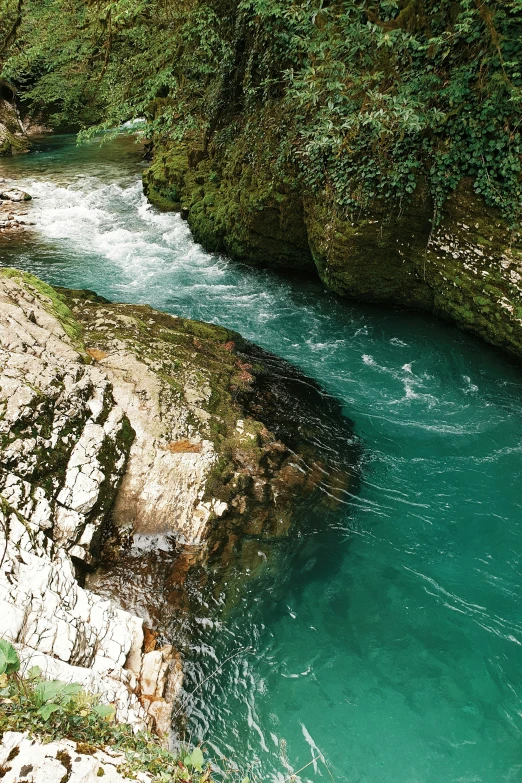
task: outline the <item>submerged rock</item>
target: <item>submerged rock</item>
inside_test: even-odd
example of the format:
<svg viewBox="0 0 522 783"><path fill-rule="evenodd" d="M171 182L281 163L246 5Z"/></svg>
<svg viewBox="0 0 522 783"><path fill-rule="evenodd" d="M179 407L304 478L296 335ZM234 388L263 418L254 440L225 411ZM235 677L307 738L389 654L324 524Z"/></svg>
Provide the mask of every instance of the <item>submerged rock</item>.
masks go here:
<svg viewBox="0 0 522 783"><path fill-rule="evenodd" d="M330 502L349 488L358 454L349 427L336 435L328 421L340 415L340 406L294 369L220 327L166 315L145 306L112 304L90 292L54 290L33 276L9 269L0 272L0 551L4 551L0 568L0 635L12 639L27 665L37 664L51 677L76 681L116 705L118 718L168 734L171 708L183 679L179 657L160 628L161 610L168 603L168 617L181 606L184 581L191 569L201 573L210 557L226 566L242 563L254 567L252 541L258 552L290 534L300 502ZM339 438L339 448L332 449L332 438Z"/></svg>

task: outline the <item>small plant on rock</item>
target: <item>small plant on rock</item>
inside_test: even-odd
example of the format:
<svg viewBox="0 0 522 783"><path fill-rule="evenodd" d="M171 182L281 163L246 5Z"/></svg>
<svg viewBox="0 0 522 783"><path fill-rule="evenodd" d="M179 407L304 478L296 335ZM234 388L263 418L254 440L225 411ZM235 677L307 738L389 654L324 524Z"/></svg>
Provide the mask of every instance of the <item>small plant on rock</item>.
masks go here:
<svg viewBox="0 0 522 783"><path fill-rule="evenodd" d="M87 693L77 684L45 679L39 667L34 666L22 675L20 671L20 659L13 645L6 640L0 639L0 738L4 731L27 731L30 735L43 742L66 739L76 741L78 753L93 753L98 749L112 748L119 751L125 756L125 760L118 769L121 774L132 777L139 771L148 773L153 780L168 783L183 781L187 783L205 783L210 780L210 768L204 759L201 747L185 747L178 753L171 752L162 747L156 737L144 732L135 732L130 725L115 723L115 708L111 705L101 704L97 696Z"/></svg>

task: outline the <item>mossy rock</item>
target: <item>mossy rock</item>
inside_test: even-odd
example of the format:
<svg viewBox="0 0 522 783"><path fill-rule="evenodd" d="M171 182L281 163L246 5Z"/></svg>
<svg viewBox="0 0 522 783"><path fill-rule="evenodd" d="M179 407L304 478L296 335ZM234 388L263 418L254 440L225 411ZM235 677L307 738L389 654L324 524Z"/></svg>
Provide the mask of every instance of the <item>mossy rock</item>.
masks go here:
<svg viewBox="0 0 522 783"><path fill-rule="evenodd" d="M340 209L330 192L305 192L296 172L281 173L271 162L270 152L276 141L266 137L267 154L252 155L244 148L244 136L228 142L223 148L205 147L199 142L177 143L155 149L153 164L144 176L145 189L152 201L163 208L181 209L196 239L209 251L226 253L233 259L256 266L310 273L316 270L325 287L340 295L364 301L425 310L451 321L518 356L522 356L522 287L521 283L522 249L521 235L509 230L500 214L475 193L472 180L463 180L447 202L441 223L434 228L434 208L425 183L420 182L415 192L399 204L375 203L363 214L352 216Z"/></svg>
<svg viewBox="0 0 522 783"><path fill-rule="evenodd" d="M34 289L35 293L44 297L43 301L49 313L55 316L60 323L76 349L88 360L82 338L83 330L77 322L66 302L64 295L57 290L30 273L13 268L0 269L0 277L13 278L22 281L28 286Z"/></svg>
<svg viewBox="0 0 522 783"><path fill-rule="evenodd" d="M187 218L195 240L212 252L225 252L233 259L257 266L294 270L313 270L313 260L309 249L302 202L297 189L268 171L254 170L239 149L231 157L211 155L196 144L173 143L155 150L153 163L143 176L144 190L152 203L163 209L181 210Z"/></svg>
<svg viewBox="0 0 522 783"><path fill-rule="evenodd" d="M430 231L430 205L424 189L420 187L413 197L398 210L386 205L379 205L358 219L351 219L339 211L326 194L306 198L306 220L310 245L319 275L327 287L338 294L370 302L397 304L429 310L433 307L433 295L418 265L418 259L426 249Z"/></svg>
<svg viewBox="0 0 522 783"><path fill-rule="evenodd" d="M426 280L434 292L434 312L517 356L522 356L522 243L520 234L509 229L498 211L486 205L482 198L474 192L472 180L462 181L447 203L442 224L432 235L425 259Z"/></svg>
<svg viewBox="0 0 522 783"><path fill-rule="evenodd" d="M188 153L185 143L161 148L155 150L154 158L152 164L143 174L143 181L144 193L155 206L165 210L179 210L184 180L188 167Z"/></svg>
<svg viewBox="0 0 522 783"><path fill-rule="evenodd" d="M368 302L392 304L426 310L455 323L459 326L518 356L522 356L522 322L520 315L522 304L522 247L520 236L509 229L499 212L488 206L474 190L472 180L466 178L448 200L440 226L433 228L433 206L422 185L399 210L379 205L355 219L342 215L325 194L305 200L309 240L320 277L327 287L339 294Z"/></svg>
<svg viewBox="0 0 522 783"><path fill-rule="evenodd" d="M18 154L28 152L30 148L29 142L21 126L19 117L15 107L4 99L0 99L0 156L5 155Z"/></svg>

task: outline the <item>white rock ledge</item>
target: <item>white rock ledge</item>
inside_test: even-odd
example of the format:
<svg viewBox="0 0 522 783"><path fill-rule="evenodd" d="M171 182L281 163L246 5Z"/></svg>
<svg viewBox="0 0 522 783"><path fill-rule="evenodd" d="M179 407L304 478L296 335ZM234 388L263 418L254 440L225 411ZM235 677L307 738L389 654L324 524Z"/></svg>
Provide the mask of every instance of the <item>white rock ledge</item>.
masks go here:
<svg viewBox="0 0 522 783"><path fill-rule="evenodd" d="M92 755L77 752L76 743L66 740L45 744L41 744L30 739L26 733L12 732L5 732L0 745L0 765L3 783L60 783L64 779L71 783L87 783L101 777L105 783L129 783L132 779L122 776L117 769L126 763L126 758L122 754L99 750ZM141 772L133 779L145 783L149 783L152 779L148 774Z"/></svg>
<svg viewBox="0 0 522 783"><path fill-rule="evenodd" d="M143 620L77 584L74 560L95 563L105 525L110 518L123 478L128 498L119 499L120 508L132 506L134 515L145 519L147 511L177 519L179 535L191 541L198 539L211 510L200 508L205 479L215 458L211 443L204 443L196 454L175 454L158 450L157 443L163 436L158 410L161 391L152 373L132 356L114 356L106 368L90 362L70 313L52 290L29 277L0 271L0 636L15 642L24 667L39 665L46 676L77 683L115 706L117 719L139 728L154 728L161 736L169 733L171 707L182 678L180 662L171 647L144 653Z"/></svg>

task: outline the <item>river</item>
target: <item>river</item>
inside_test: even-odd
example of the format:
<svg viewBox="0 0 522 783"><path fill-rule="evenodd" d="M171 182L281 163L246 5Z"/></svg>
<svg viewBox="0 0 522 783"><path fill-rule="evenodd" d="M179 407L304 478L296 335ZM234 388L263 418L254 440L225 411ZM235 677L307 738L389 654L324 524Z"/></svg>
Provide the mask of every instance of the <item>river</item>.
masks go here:
<svg viewBox="0 0 522 783"><path fill-rule="evenodd" d="M303 525L303 540L278 563L279 576L247 584L240 606L213 620L200 618L185 657L189 691L239 646L252 646L256 652L239 654L195 693L190 705L190 738L204 740L209 753L224 754L265 780L281 781L302 766L301 781L335 780L356 783L514 783L522 780L522 524L520 483L522 447L522 374L520 368L492 348L429 316L345 302L325 292L318 282L257 271L201 250L178 215L160 212L146 202L140 185L141 151L127 137L76 147L73 136L45 140L34 154L0 161L0 175L15 178L35 197L29 212L34 225L22 235L0 238L0 263L31 271L52 284L92 289L113 300L146 303L169 312L225 325L297 365L343 403L363 447L360 490L332 514Z"/></svg>

